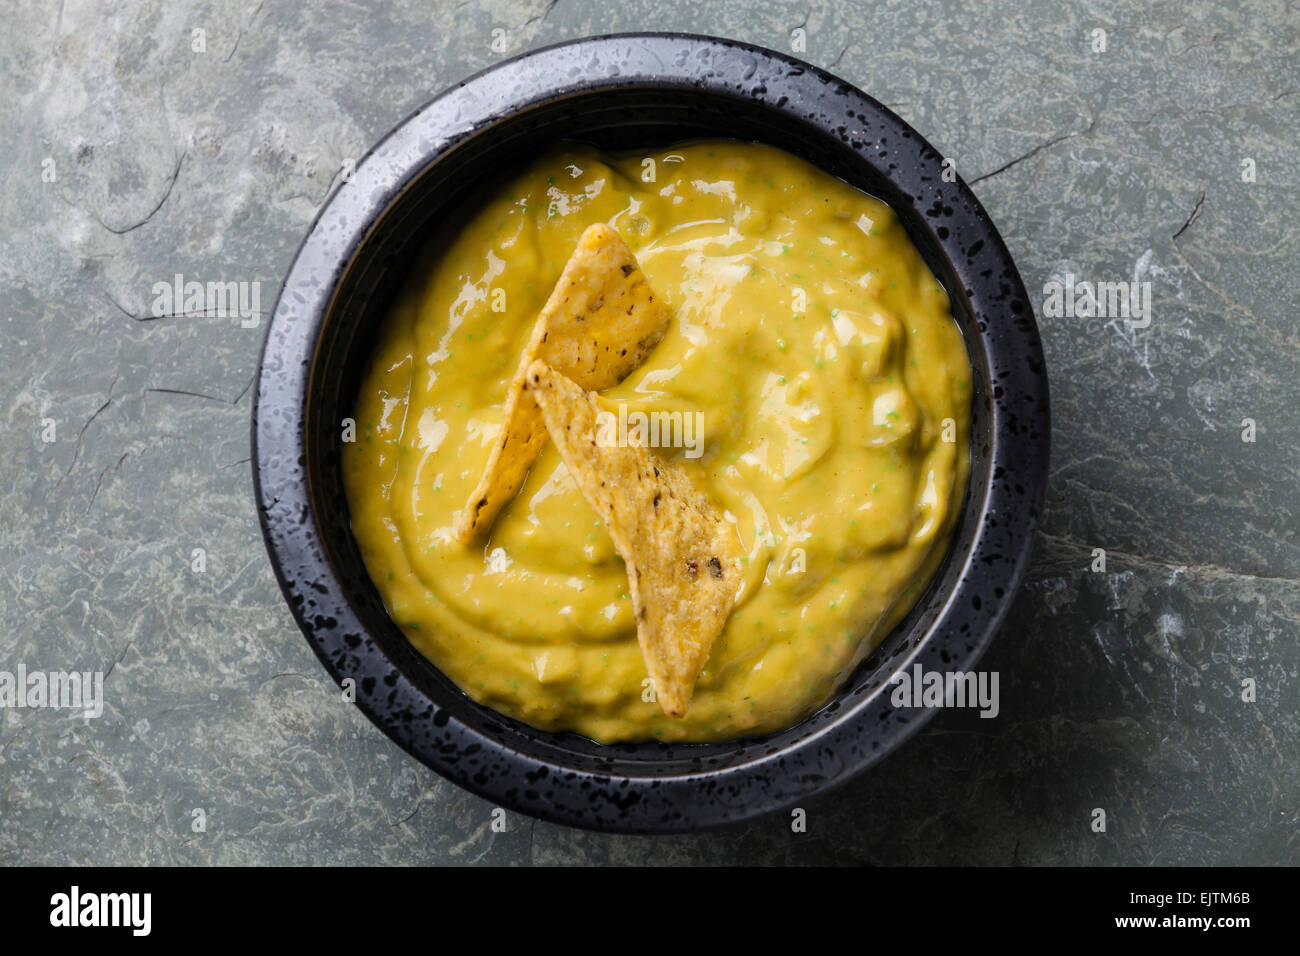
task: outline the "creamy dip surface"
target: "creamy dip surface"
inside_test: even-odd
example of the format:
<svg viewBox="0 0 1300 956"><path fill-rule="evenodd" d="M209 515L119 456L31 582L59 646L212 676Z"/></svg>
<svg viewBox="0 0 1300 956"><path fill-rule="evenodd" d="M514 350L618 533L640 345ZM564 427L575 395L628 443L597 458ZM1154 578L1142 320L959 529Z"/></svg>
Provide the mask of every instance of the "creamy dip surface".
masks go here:
<svg viewBox="0 0 1300 956"><path fill-rule="evenodd" d="M796 158L766 145L705 140L654 153L608 155L582 146L546 155L481 205L452 237L430 249L397 299L355 406L356 441L344 445L343 466L352 522L365 562L393 618L416 647L475 700L538 728L575 731L599 741L709 741L782 729L818 707L916 602L941 561L963 497L969 464L970 365L946 296L887 206ZM599 221L611 224L632 248L653 289L672 308L673 323L643 366L601 396L626 410L629 425L681 412L672 434L680 446L654 449L682 468L736 528L744 583L683 718L668 718L654 701L637 638L624 564L550 443L487 535L466 546L457 542L451 526L483 470L505 393L531 328L584 228Z"/></svg>

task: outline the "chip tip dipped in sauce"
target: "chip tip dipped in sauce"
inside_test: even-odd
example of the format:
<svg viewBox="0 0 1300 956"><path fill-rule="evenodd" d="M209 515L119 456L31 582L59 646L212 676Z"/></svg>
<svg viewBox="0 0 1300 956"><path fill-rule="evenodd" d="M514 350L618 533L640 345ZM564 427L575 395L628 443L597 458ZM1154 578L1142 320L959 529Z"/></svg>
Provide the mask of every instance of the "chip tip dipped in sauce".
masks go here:
<svg viewBox="0 0 1300 956"><path fill-rule="evenodd" d="M602 390L620 382L644 360L666 331L670 318L661 300L656 300L626 243L612 227L598 222L583 232L536 321L505 396L502 431L493 444L481 478L454 522L456 539L466 544L488 529L503 506L516 494L544 442L545 434L535 403L525 394L524 377L529 364L542 358L585 387Z"/></svg>
<svg viewBox="0 0 1300 956"><path fill-rule="evenodd" d="M595 392L588 392L541 361L533 361L526 374L548 430L572 479L593 510L605 519L605 526L626 567L638 638L659 704L669 717L684 717L697 679L731 611L739 585L726 570L739 564L735 532L683 471L657 457L648 446L634 442L601 441L599 417L607 413Z"/></svg>

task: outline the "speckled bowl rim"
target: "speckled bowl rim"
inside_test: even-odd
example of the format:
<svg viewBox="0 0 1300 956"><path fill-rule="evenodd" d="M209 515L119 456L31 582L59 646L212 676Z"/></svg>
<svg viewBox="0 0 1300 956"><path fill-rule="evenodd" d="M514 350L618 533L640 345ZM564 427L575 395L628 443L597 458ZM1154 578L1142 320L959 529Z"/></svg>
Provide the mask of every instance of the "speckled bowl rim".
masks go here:
<svg viewBox="0 0 1300 956"><path fill-rule="evenodd" d="M561 766L514 749L442 709L408 678L365 632L330 561L313 509L306 463L307 390L319 334L338 284L382 206L393 201L431 162L479 130L534 102L600 87L636 86L713 91L735 97L750 97L839 138L913 198L918 212L927 202L945 210L944 229L934 236L964 286L989 366L991 452L986 487L968 489L966 507L977 528L953 589L930 598L940 604L922 640L896 663L895 672L916 664L938 671L972 670L1000 624L1024 573L1045 489L1050 426L1047 379L1032 308L1009 252L978 200L962 181L944 182L941 155L906 123L870 96L817 67L774 51L727 39L686 34L640 33L587 38L538 49L497 64L448 89L409 117L373 148L322 208L295 256L268 324L252 411L252 466L259 517L275 573L299 626L336 682L365 673L384 681L370 691L356 685L356 703L389 737L438 773L484 798L552 822L625 833L677 832L732 823L793 805L845 782L914 735L934 711L912 711L905 720L892 710L887 687L840 713L815 734L736 766L654 777L592 772ZM865 127L890 134L889 164L873 136L859 135ZM475 773L461 756L468 751L493 773ZM310 588L316 610L309 614L301 598ZM345 675L337 664L343 652L354 662ZM546 793L529 783L545 778Z"/></svg>

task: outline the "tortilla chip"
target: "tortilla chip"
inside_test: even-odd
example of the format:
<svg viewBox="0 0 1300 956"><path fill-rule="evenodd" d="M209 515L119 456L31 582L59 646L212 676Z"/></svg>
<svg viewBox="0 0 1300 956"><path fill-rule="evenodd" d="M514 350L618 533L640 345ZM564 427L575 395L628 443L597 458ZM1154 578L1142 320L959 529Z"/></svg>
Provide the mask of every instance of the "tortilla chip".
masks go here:
<svg viewBox="0 0 1300 956"><path fill-rule="evenodd" d="M578 488L605 523L615 547L626 563L640 646L661 707L671 717L684 717L696 682L731 611L741 582L738 541L733 530L685 474L640 445L614 446L602 442L599 414L604 411L594 393L586 393L574 382L538 360L528 369L526 387L535 398L550 434Z"/></svg>
<svg viewBox="0 0 1300 956"><path fill-rule="evenodd" d="M586 389L600 390L614 386L640 365L666 332L671 317L664 303L652 292L631 250L612 227L601 223L586 229L539 316L506 395L503 427L489 453L486 469L453 527L462 544L489 527L502 507L517 493L548 436L535 400L524 392L524 374L533 361L541 359Z"/></svg>

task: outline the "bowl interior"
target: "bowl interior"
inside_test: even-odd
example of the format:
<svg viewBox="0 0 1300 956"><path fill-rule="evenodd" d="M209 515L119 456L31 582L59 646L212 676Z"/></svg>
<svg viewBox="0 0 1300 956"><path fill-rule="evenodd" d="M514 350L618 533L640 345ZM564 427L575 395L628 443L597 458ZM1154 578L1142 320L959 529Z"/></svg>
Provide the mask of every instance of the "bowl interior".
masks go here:
<svg viewBox="0 0 1300 956"><path fill-rule="evenodd" d="M765 108L761 103L711 90L624 87L579 93L536 105L485 126L432 161L395 198L361 244L341 280L322 329L308 384L306 462L315 514L328 558L360 620L394 665L441 708L476 730L545 763L591 772L636 777L656 777L736 766L816 734L838 715L889 689L886 683L911 650L919 645L955 584L971 546L989 482L991 433L989 365L966 292L935 234L943 237L945 210L940 204L924 208L845 143L790 115ZM597 744L576 734L543 733L474 703L412 646L389 617L363 563L352 532L342 481L340 421L350 415L380 329L415 257L440 230L455 227L468 203L558 140L583 141L604 149L657 148L696 138L730 138L768 143L798 156L890 205L934 275L949 293L953 314L964 335L972 368L971 469L964 506L944 563L912 611L859 667L831 702L792 728L772 735L711 744ZM880 163L890 169L888 142L874 141Z"/></svg>

